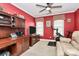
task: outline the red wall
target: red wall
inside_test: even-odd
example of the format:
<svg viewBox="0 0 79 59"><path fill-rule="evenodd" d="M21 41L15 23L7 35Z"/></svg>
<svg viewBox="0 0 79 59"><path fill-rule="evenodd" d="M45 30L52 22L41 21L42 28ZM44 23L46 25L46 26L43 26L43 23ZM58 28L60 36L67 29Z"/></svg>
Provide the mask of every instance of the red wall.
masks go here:
<svg viewBox="0 0 79 59"><path fill-rule="evenodd" d="M46 27L46 21L49 20L51 21L51 24L54 24L52 23L53 21L53 16L46 16L48 17L44 17L44 38L49 39L49 38L53 38L53 33L52 26L50 27Z"/></svg>
<svg viewBox="0 0 79 59"><path fill-rule="evenodd" d="M68 33L67 31L74 31L75 29L75 13L69 13L65 14L65 19L64 23L65 21L64 26L64 33L66 37ZM71 19L71 22L70 23L66 21L68 20L66 19Z"/></svg>
<svg viewBox="0 0 79 59"><path fill-rule="evenodd" d="M67 36L68 33L67 31L74 31L75 30L75 13L67 13L63 15L65 16L65 20L64 20L64 35ZM46 27L46 22L47 20L50 20L52 25L53 24L53 18L54 16L46 16L46 17L44 17L44 37L43 37L44 39L50 39L53 38L53 28L52 28L53 26L51 26L50 28ZM71 22L70 23L67 22L67 19L71 19ZM55 15L55 16L57 16Z"/></svg>
<svg viewBox="0 0 79 59"><path fill-rule="evenodd" d="M25 25L26 27L25 27L25 34L28 35L28 31L29 31L29 26L35 26L35 20L34 20L34 17L31 16L32 16L24 12L25 12L12 5L10 3L0 3L0 6L3 7L5 12L11 13L10 14L21 14L25 16L25 19L26 21L25 21ZM77 30L79 30L79 22L78 22L79 16L78 15L79 15L79 10L78 11L76 11L76 13L68 13L63 15L65 15L65 25L64 26L66 27L64 29L65 31L64 31L65 32L65 36L67 35L67 31L71 30L70 31L74 31L75 27ZM46 16L46 17L44 17L44 37L43 38L49 39L53 37L53 30L52 30L52 27L51 28L48 28L46 27L46 22L47 20L50 20L53 25L53 16ZM70 18L72 20L71 23L69 23L67 21L68 18ZM76 23L75 23L76 20ZM76 16L75 15L76 14ZM75 18L75 17L77 17ZM77 23L77 24L76 23ZM75 26L76 25L76 26Z"/></svg>
<svg viewBox="0 0 79 59"><path fill-rule="evenodd" d="M79 30L79 8L75 13L75 18L76 16L75 22L76 20L75 26L76 24L75 29L78 30Z"/></svg>
<svg viewBox="0 0 79 59"><path fill-rule="evenodd" d="M25 19L25 35L28 35L29 27L30 26L35 26L35 21L33 16L32 18L32 16L28 14L16 7L9 3L0 3L0 6L3 7L5 12L12 14L19 14L24 15Z"/></svg>

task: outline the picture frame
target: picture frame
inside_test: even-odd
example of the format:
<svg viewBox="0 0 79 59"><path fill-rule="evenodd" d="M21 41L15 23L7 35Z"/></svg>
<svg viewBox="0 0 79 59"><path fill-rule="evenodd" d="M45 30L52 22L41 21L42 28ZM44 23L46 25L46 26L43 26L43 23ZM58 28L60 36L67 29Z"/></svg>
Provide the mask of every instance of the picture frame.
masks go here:
<svg viewBox="0 0 79 59"><path fill-rule="evenodd" d="M51 27L51 22L52 21L48 20L46 22L46 27Z"/></svg>
<svg viewBox="0 0 79 59"><path fill-rule="evenodd" d="M71 19L67 19L67 22L70 23L71 21Z"/></svg>

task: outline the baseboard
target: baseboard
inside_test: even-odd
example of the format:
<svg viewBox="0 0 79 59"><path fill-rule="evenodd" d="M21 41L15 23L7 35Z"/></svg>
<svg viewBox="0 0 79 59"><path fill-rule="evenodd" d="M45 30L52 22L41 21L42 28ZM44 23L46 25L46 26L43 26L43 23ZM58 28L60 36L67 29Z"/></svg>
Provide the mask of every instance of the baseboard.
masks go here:
<svg viewBox="0 0 79 59"><path fill-rule="evenodd" d="M40 39L40 41L54 41L56 40L46 39Z"/></svg>

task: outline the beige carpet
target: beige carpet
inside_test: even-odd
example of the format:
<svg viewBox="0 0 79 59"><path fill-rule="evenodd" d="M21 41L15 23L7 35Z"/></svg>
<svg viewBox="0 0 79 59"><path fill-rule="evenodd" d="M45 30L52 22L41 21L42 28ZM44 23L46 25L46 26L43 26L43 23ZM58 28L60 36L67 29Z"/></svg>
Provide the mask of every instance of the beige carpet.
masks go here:
<svg viewBox="0 0 79 59"><path fill-rule="evenodd" d="M53 46L49 46L47 45L49 41L47 40L48 41L44 40L41 40L34 45L35 46L30 47L30 49L29 49L20 56L56 56L56 47Z"/></svg>

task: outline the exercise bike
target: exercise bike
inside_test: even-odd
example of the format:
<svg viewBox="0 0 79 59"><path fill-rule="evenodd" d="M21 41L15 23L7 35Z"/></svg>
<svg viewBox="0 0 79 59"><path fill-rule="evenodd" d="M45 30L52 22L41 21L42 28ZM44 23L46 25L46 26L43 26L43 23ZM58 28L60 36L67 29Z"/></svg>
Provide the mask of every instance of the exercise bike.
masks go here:
<svg viewBox="0 0 79 59"><path fill-rule="evenodd" d="M60 41L60 37L65 37L58 32L58 28L57 28L53 30L56 30L56 35L55 39L56 41Z"/></svg>

